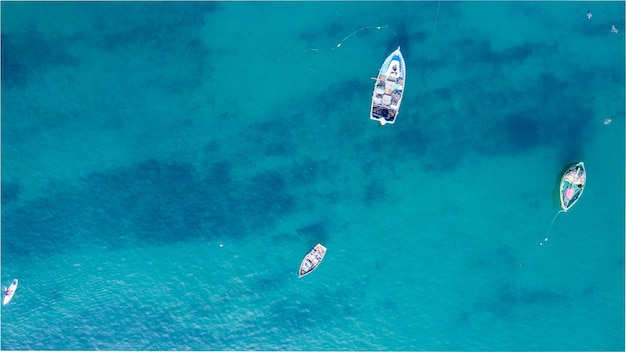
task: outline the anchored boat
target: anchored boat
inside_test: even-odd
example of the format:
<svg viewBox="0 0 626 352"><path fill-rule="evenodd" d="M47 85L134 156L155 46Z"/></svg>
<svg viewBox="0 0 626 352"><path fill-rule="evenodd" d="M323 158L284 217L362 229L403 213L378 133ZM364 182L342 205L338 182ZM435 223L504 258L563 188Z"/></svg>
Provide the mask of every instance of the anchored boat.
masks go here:
<svg viewBox="0 0 626 352"><path fill-rule="evenodd" d="M318 243L310 252L306 254L301 263L299 273L299 278L304 276L310 273L315 269L316 269L323 259L326 253L327 248L320 243Z"/></svg>
<svg viewBox="0 0 626 352"><path fill-rule="evenodd" d="M579 200L584 190L586 183L586 170L583 162L579 162L571 166L563 175L560 184L560 200L563 211L566 212Z"/></svg>
<svg viewBox="0 0 626 352"><path fill-rule="evenodd" d="M399 47L388 56L382 65L378 74L374 88L371 105L370 118L379 121L383 126L387 123L393 124L398 114L404 90L406 70L404 59L400 51Z"/></svg>

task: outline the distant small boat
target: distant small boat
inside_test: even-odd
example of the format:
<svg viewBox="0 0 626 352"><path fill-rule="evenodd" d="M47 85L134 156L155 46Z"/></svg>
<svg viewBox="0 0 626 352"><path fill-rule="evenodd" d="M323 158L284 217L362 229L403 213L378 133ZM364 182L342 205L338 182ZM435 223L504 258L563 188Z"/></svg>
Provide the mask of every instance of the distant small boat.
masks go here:
<svg viewBox="0 0 626 352"><path fill-rule="evenodd" d="M3 305L5 305L9 303L13 297L18 286L18 280L16 279L15 278L9 288L4 290L3 293L4 296L3 301Z"/></svg>
<svg viewBox="0 0 626 352"><path fill-rule="evenodd" d="M573 165L564 173L560 183L560 200L563 211L566 212L579 200L584 190L586 183L586 170L583 162L580 162Z"/></svg>
<svg viewBox="0 0 626 352"><path fill-rule="evenodd" d="M321 262L326 254L327 248L320 243L318 243L308 254L307 253L301 263L299 273L299 278L304 276L308 274L314 270Z"/></svg>
<svg viewBox="0 0 626 352"><path fill-rule="evenodd" d="M370 114L370 118L378 121L383 125L387 123L393 124L398 114L404 90L406 72L405 61L400 51L400 46L388 56L382 65L378 74L374 88L372 99Z"/></svg>

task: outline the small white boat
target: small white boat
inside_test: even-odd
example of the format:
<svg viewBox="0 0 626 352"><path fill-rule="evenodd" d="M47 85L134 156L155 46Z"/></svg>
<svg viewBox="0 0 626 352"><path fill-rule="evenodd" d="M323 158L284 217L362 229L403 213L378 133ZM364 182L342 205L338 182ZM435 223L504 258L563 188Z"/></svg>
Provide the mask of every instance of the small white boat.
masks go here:
<svg viewBox="0 0 626 352"><path fill-rule="evenodd" d="M3 305L5 305L9 303L13 297L18 286L18 280L14 279L8 289L6 287L3 293L4 296L3 301Z"/></svg>
<svg viewBox="0 0 626 352"><path fill-rule="evenodd" d="M379 121L383 126L387 123L393 124L398 114L404 90L406 72L405 61L400 51L400 46L388 56L382 65L378 74L374 88L372 99L370 114L370 118Z"/></svg>
<svg viewBox="0 0 626 352"><path fill-rule="evenodd" d="M304 276L308 274L314 270L321 262L326 254L327 248L320 243L318 243L308 254L307 253L301 263L299 273L299 278Z"/></svg>
<svg viewBox="0 0 626 352"><path fill-rule="evenodd" d="M578 201L584 190L586 183L586 170L583 162L579 162L569 167L567 171L564 173L560 183L560 196L561 206L564 212L566 212Z"/></svg>

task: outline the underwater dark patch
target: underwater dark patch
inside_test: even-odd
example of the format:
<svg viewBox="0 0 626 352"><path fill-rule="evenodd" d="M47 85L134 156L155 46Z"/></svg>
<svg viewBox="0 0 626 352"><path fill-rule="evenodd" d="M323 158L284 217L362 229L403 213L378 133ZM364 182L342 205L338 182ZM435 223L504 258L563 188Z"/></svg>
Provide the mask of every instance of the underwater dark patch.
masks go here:
<svg viewBox="0 0 626 352"><path fill-rule="evenodd" d="M332 165L327 161L313 159L308 157L306 158L301 158L292 163L287 170L286 174L290 183L290 184L297 185L314 184L327 177L330 177L332 173Z"/></svg>
<svg viewBox="0 0 626 352"><path fill-rule="evenodd" d="M225 161L216 161L211 164L207 170L206 174L202 174L200 177L208 188L212 186L216 188L226 189L230 189L233 183L231 174L232 166L229 162Z"/></svg>
<svg viewBox="0 0 626 352"><path fill-rule="evenodd" d="M362 79L346 79L341 81L332 83L326 90L325 92L321 93L317 99L312 99L311 102L317 102L321 101L324 110L320 112L331 112L345 104L345 101L349 101L359 97L363 94L363 92L371 90L370 82ZM342 96L342 100L337 100L335 94ZM333 92L333 94L328 94L328 92Z"/></svg>
<svg viewBox="0 0 626 352"><path fill-rule="evenodd" d="M383 179L373 179L369 181L363 192L363 198L364 202L368 204L372 204L378 202L387 198L387 194L386 189L383 183Z"/></svg>
<svg viewBox="0 0 626 352"><path fill-rule="evenodd" d="M21 189L20 185L18 183L14 182L2 181L1 186L1 203L3 207L18 200Z"/></svg>
<svg viewBox="0 0 626 352"><path fill-rule="evenodd" d="M268 143L268 144L264 146L263 151L266 156L285 156L289 154L289 150L293 150L292 149L287 147L284 143Z"/></svg>
<svg viewBox="0 0 626 352"><path fill-rule="evenodd" d="M385 299L381 304L381 308L388 313L397 313L398 308L398 304L394 301L390 299Z"/></svg>
<svg viewBox="0 0 626 352"><path fill-rule="evenodd" d="M203 84L212 71L210 60L212 54L204 44L199 30L205 23L206 13L214 10L217 2L155 2L151 3L139 2L126 3L112 2L94 3L90 9L96 14L92 24L100 35L90 39L90 43L103 51L108 56L124 55L128 52L138 52L149 56L143 66L149 65L157 67L177 66L175 70L160 70L161 74L147 82L153 87L172 94L181 94L194 89ZM193 64L178 67L180 62L188 62Z"/></svg>
<svg viewBox="0 0 626 352"><path fill-rule="evenodd" d="M299 237L302 237L310 240L311 243L325 243L329 240L328 227L329 223L320 221L298 228L297 233Z"/></svg>
<svg viewBox="0 0 626 352"><path fill-rule="evenodd" d="M68 45L62 38L47 38L33 25L23 32L5 33L0 34L2 55L1 58L2 88L5 89L26 85L31 75L41 73L53 68L64 66L77 66L80 61L69 52Z"/></svg>
<svg viewBox="0 0 626 352"><path fill-rule="evenodd" d="M345 22L346 21L334 21L332 22L327 22L327 24L321 28L316 27L313 29L300 31L297 36L298 39L313 47L317 47L322 46L330 40L337 40L338 43L341 39L341 33L348 33L350 30Z"/></svg>
<svg viewBox="0 0 626 352"><path fill-rule="evenodd" d="M246 185L243 192L239 192L239 196L241 201L241 210L246 216L241 220L249 219L249 225L253 228L262 224L269 225L284 215L294 212L297 207L294 197L289 193L286 180L282 173L275 171L268 171L253 177Z"/></svg>
<svg viewBox="0 0 626 352"><path fill-rule="evenodd" d="M99 14L94 20L94 25L99 33L103 33L98 39L107 51L113 51L125 46L136 46L156 48L162 50L162 54L171 54L176 47L194 45L198 43L194 32L205 24L205 17L207 13L212 12L217 8L218 2L135 2L129 3L108 2L92 4L91 10Z"/></svg>
<svg viewBox="0 0 626 352"><path fill-rule="evenodd" d="M455 55L456 61L467 63L488 62L494 58L490 42L485 38L477 36L467 36L455 41L449 45L458 49L458 54Z"/></svg>
<svg viewBox="0 0 626 352"><path fill-rule="evenodd" d="M535 289L521 288L510 282L501 282L492 294L479 302L473 304L474 310L479 311L486 311L501 319L509 319L514 312L529 309L528 306L535 306L535 309L539 309L556 304L562 304L569 299L566 295L543 288Z"/></svg>
<svg viewBox="0 0 626 352"><path fill-rule="evenodd" d="M266 121L252 124L250 128L239 133L239 137L248 141L248 144L255 146L246 151L247 155L270 156L287 156L293 153L296 148L294 144L293 132L289 127L293 119L281 117L273 117L270 121ZM249 133L250 130L256 131L256 133Z"/></svg>
<svg viewBox="0 0 626 352"><path fill-rule="evenodd" d="M298 263L293 262L294 266L293 269L288 268L290 263L286 263L285 267L281 270L272 274L273 275L268 275L257 280L252 283L251 290L255 292L272 292L282 288L282 286L297 275L298 269Z"/></svg>
<svg viewBox="0 0 626 352"><path fill-rule="evenodd" d="M547 52L551 49L544 45L534 44L527 42L526 43L505 49L499 52L494 53L494 57L500 62L508 64L517 64L521 61L526 60L533 56L538 55L542 55L541 53Z"/></svg>
<svg viewBox="0 0 626 352"><path fill-rule="evenodd" d="M36 254L45 254L54 252L60 247L64 245L70 246L79 241L82 233L88 233L90 224L87 223L88 217L86 213L88 205L83 198L70 189L63 189L61 184L52 184L51 187L57 190L48 197L44 197L27 202L23 205L11 210L2 209L3 228L2 245L3 254L10 258L16 256Z"/></svg>
<svg viewBox="0 0 626 352"><path fill-rule="evenodd" d="M481 63L496 67L516 65L535 56L541 56L549 54L554 50L554 46L550 45L527 42L499 50L494 50L487 37L477 36L466 36L450 43L459 50L460 55L455 56L456 60L464 64L471 63Z"/></svg>
<svg viewBox="0 0 626 352"><path fill-rule="evenodd" d="M295 238L296 238L295 234L290 232L282 232L280 233L276 233L272 234L272 241L279 242L285 242L293 240Z"/></svg>
<svg viewBox="0 0 626 352"><path fill-rule="evenodd" d="M518 91L510 91L506 99L490 99L492 110L502 116L494 116L493 123L484 125L479 131L481 138L476 141L474 149L480 153L491 155L514 155L525 152L537 147L548 146L565 150L581 150L587 138L584 132L591 120L592 112L580 95L579 91L571 87L564 81L556 78L553 74L544 73L535 77L537 84L533 92ZM526 103L517 108L514 104L521 101Z"/></svg>
<svg viewBox="0 0 626 352"><path fill-rule="evenodd" d="M497 131L493 131L490 135L490 138L495 139L495 144L499 146L507 146L506 150L518 152L527 151L532 147L536 147L541 134L541 127L540 122L533 118L534 111L512 113L505 117L505 121L498 126Z"/></svg>
<svg viewBox="0 0 626 352"><path fill-rule="evenodd" d="M427 135L421 127L417 124L414 128L408 129L398 132L393 139L394 147L396 153L401 151L406 156L419 160L422 166L430 172L435 172L450 171L455 169L459 163L469 151L464 135L454 135L453 130L449 125L447 129L441 129L437 130L434 126Z"/></svg>
<svg viewBox="0 0 626 352"><path fill-rule="evenodd" d="M2 250L7 259L17 256L45 255L86 245L114 248L125 247L136 241L151 243L171 243L196 238L210 239L220 236L238 237L261 230L285 214L294 211L297 205L287 189L285 179L275 171L255 176L241 184L232 183L229 164L219 161L211 168L208 174L197 177L192 166L187 163L150 160L132 166L88 175L77 184L59 183L51 184L47 194L13 209L3 209L2 215L3 227Z"/></svg>
<svg viewBox="0 0 626 352"><path fill-rule="evenodd" d="M491 280L496 281L505 281L514 275L519 269L520 259L516 250L512 247L508 245L500 245L494 250L489 250L488 252L478 256L472 264L474 270L479 271L491 276ZM486 270L488 267L489 271Z"/></svg>
<svg viewBox="0 0 626 352"><path fill-rule="evenodd" d="M329 87L325 88L315 99L307 99L308 104L310 104L310 109L318 114L327 118L332 118L340 113L343 114L343 110L346 103L355 99L360 99L363 93L371 90L372 87L369 81L360 79L348 79L332 83ZM337 99L336 96L341 96L341 99ZM328 94L328 92L333 92L332 94Z"/></svg>
<svg viewBox="0 0 626 352"><path fill-rule="evenodd" d="M164 241L168 242L180 240L190 237L201 229L202 212L200 212L208 198L203 187L193 179L192 170L190 164L174 163L164 163L154 160L150 160L116 174L112 175L109 192L116 195L124 212L124 217L132 223L137 237L144 241L152 242L157 241ZM104 182L95 180L90 188L101 187Z"/></svg>

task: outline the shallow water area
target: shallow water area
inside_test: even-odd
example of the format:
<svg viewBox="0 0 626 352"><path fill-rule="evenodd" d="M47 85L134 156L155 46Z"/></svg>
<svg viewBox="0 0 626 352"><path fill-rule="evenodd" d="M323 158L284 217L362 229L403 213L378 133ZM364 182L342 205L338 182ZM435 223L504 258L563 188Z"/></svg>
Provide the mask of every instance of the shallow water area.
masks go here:
<svg viewBox="0 0 626 352"><path fill-rule="evenodd" d="M50 3L2 2L2 284L18 278L21 283L10 305L2 307L0 349L13 350L624 350L624 4L619 2L356 2L92 2ZM375 75L383 60L399 45L407 64L405 95L395 124L382 126L368 118ZM586 190L576 205L549 225L559 208L555 190L564 166L584 160L588 175ZM298 280L298 267L304 255L318 242L329 249L316 271Z"/></svg>

